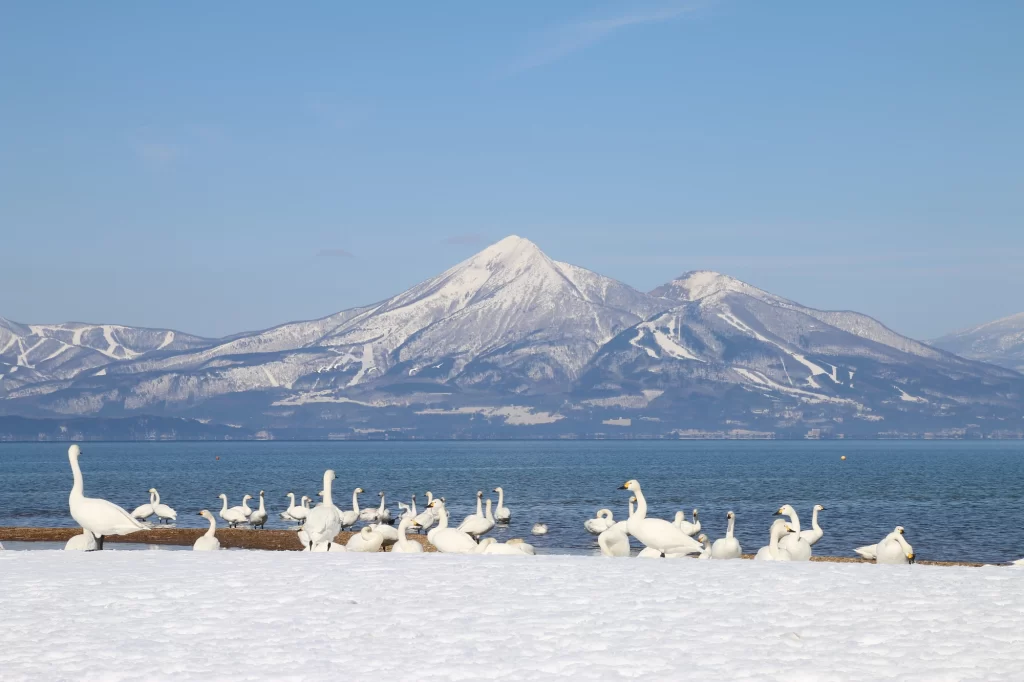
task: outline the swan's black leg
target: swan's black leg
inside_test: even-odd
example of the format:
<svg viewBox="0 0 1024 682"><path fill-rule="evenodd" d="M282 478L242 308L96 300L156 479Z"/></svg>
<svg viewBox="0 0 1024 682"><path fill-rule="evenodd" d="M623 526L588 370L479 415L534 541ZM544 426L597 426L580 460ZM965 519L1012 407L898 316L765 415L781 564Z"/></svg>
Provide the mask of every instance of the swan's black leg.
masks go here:
<svg viewBox="0 0 1024 682"><path fill-rule="evenodd" d="M104 536L97 536L96 542L97 546L97 550L103 550L104 538Z"/></svg>

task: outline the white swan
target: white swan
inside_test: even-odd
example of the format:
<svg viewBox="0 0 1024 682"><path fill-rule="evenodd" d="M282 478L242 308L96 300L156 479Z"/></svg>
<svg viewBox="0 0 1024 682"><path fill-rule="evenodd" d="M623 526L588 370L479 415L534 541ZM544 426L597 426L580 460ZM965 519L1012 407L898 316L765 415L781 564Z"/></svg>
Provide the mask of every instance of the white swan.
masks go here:
<svg viewBox="0 0 1024 682"><path fill-rule="evenodd" d="M474 520L483 519L484 517L482 506L482 491L477 491L476 496L476 512L465 517L464 519L457 528L460 530L464 530L464 526L468 523L472 523Z"/></svg>
<svg viewBox="0 0 1024 682"><path fill-rule="evenodd" d="M664 558L665 554L661 551L651 547L646 547L638 553L637 558Z"/></svg>
<svg viewBox="0 0 1024 682"><path fill-rule="evenodd" d="M789 517L789 525L793 534L788 534L782 537L780 541L780 546L789 552L792 561L802 561L809 560L812 555L812 549L810 544L801 537L801 527L799 518L794 508L791 505L787 504L779 508L774 515L783 515Z"/></svg>
<svg viewBox="0 0 1024 682"><path fill-rule="evenodd" d="M69 507L72 518L85 530L89 531L96 537L97 549L102 551L104 537L108 535L125 535L146 529L145 526L120 507L106 500L99 498L88 498L84 496L84 483L78 460L82 449L75 443L68 450L69 461L73 475L73 487L69 496Z"/></svg>
<svg viewBox="0 0 1024 682"><path fill-rule="evenodd" d="M340 512L341 528L349 528L355 525L360 520L360 510L358 500L358 495L366 492L361 488L357 488L353 490L352 499L352 510L344 510Z"/></svg>
<svg viewBox="0 0 1024 682"><path fill-rule="evenodd" d="M254 530L258 526L263 529L268 516L265 508L264 493L266 491L260 490L259 493L259 507L250 514L248 521L252 526Z"/></svg>
<svg viewBox="0 0 1024 682"><path fill-rule="evenodd" d="M242 497L242 503L240 508L244 515L247 521L248 520L253 511L248 505L248 501L253 499L253 496L247 494Z"/></svg>
<svg viewBox="0 0 1024 682"><path fill-rule="evenodd" d="M647 518L647 503L638 480L630 480L623 484L620 489L628 490L634 493L637 499L637 509L627 520L627 529L630 535L637 538L641 543L658 551L663 554L697 554L703 550L701 544L697 542L671 523L663 519Z"/></svg>
<svg viewBox="0 0 1024 682"><path fill-rule="evenodd" d="M153 503L153 509L159 520L165 522L172 521L176 521L176 511L172 508L165 504L161 503L159 493L155 489L151 489L155 496L155 500Z"/></svg>
<svg viewBox="0 0 1024 682"><path fill-rule="evenodd" d="M422 553L424 550L422 545L418 542L408 540L406 534L409 527L415 523L414 519L408 517L404 517L400 520L397 531L398 535L398 540L392 548L391 552L406 553Z"/></svg>
<svg viewBox="0 0 1024 682"><path fill-rule="evenodd" d="M493 489L493 492L495 492L499 495L496 509L495 510L494 517L497 523L506 524L510 522L511 516L511 512L508 508L504 506L504 495L503 488L499 486Z"/></svg>
<svg viewBox="0 0 1024 682"><path fill-rule="evenodd" d="M599 535L615 524L612 511L606 508L602 508L595 513L595 517L591 519L587 519L583 524L586 531L595 535Z"/></svg>
<svg viewBox="0 0 1024 682"><path fill-rule="evenodd" d="M399 509L403 511L399 516L399 522L403 518L408 517L410 521L414 520L418 514L416 503L416 496L414 493L411 498L411 504L407 505L400 502L398 503Z"/></svg>
<svg viewBox="0 0 1024 682"><path fill-rule="evenodd" d="M236 511L237 507L229 508L226 494L222 493L218 496L222 501L222 507L219 512L219 516L232 527L235 527L237 524L245 521L244 515L240 512Z"/></svg>
<svg viewBox="0 0 1024 682"><path fill-rule="evenodd" d="M293 507L289 509L289 515L301 525L304 523L311 509L310 504L312 500L307 496L302 496L301 501L301 505L297 507Z"/></svg>
<svg viewBox="0 0 1024 682"><path fill-rule="evenodd" d="M397 543L399 539L399 535L397 529L393 526L377 523L375 524L369 524L369 528L375 532L379 533L383 539L383 547L390 547Z"/></svg>
<svg viewBox="0 0 1024 682"><path fill-rule="evenodd" d="M465 519L458 529L472 536L477 540L483 535L487 533L494 528L495 524L494 518L492 514L492 502L489 498L486 503L486 514L480 518L473 514Z"/></svg>
<svg viewBox="0 0 1024 682"><path fill-rule="evenodd" d="M438 500L434 500L431 507L436 510L438 517L437 526L427 533L428 541L441 553L457 553L464 554L477 552L477 544L471 536L455 528L448 527L448 514L443 503Z"/></svg>
<svg viewBox="0 0 1024 682"><path fill-rule="evenodd" d="M805 540L808 544L812 546L818 542L823 536L823 531L818 523L818 512L826 510L823 506L819 504L813 507L812 516L812 530L804 530L800 531L800 537Z"/></svg>
<svg viewBox="0 0 1024 682"><path fill-rule="evenodd" d="M386 524L391 525L393 522L391 511L385 506L385 493L381 490L380 496L381 498L380 505L377 511L377 522L381 524Z"/></svg>
<svg viewBox="0 0 1024 682"><path fill-rule="evenodd" d="M523 542L515 542L511 541L503 543L499 542L493 538L487 538L482 540L479 546L478 553L489 555L506 555L517 556L532 555L535 553L531 545Z"/></svg>
<svg viewBox="0 0 1024 682"><path fill-rule="evenodd" d="M599 534L598 542L602 555L608 557L630 557L631 549L628 534L627 521L622 521L613 524ZM628 503L628 513L627 520L633 513L633 505L637 499L632 495ZM611 515L610 510L599 510L598 515L603 511L608 511L609 519Z"/></svg>
<svg viewBox="0 0 1024 682"><path fill-rule="evenodd" d="M290 501L287 509L279 514L279 518L283 520L292 520L299 521L296 517L291 514L292 510L296 508L295 501L295 495L293 491L286 494Z"/></svg>
<svg viewBox="0 0 1024 682"><path fill-rule="evenodd" d="M82 533L75 535L68 540L64 549L74 551L93 551L97 549L97 544L95 536L88 530L83 529Z"/></svg>
<svg viewBox="0 0 1024 682"><path fill-rule="evenodd" d="M713 548L706 534L701 533L698 537L697 540L702 543L704 549L697 558L707 560L712 558Z"/></svg>
<svg viewBox="0 0 1024 682"><path fill-rule="evenodd" d="M699 514L697 509L692 509L692 522L686 520L683 511L677 511L672 525L674 525L687 535L691 537L698 535L702 528L699 519Z"/></svg>
<svg viewBox="0 0 1024 682"><path fill-rule="evenodd" d="M335 539L341 528L341 522L338 512L332 500L332 484L335 478L335 472L329 468L324 475L324 494L323 501L310 511L303 527L308 537L310 551L314 551L318 545L325 545L325 551L330 551Z"/></svg>
<svg viewBox="0 0 1024 682"><path fill-rule="evenodd" d="M545 535L548 533L549 529L547 524L538 522L539 523L535 523L531 529L531 534L536 535Z"/></svg>
<svg viewBox="0 0 1024 682"><path fill-rule="evenodd" d="M915 555L911 546L904 538L904 530L903 526L897 526L893 532L888 535L878 544L856 548L854 551L865 559L873 560L879 564L903 564L914 563Z"/></svg>
<svg viewBox="0 0 1024 682"><path fill-rule="evenodd" d="M378 517L378 507L365 507L360 510L359 517L359 521L369 522L376 521ZM383 498L383 492L379 492L378 496Z"/></svg>
<svg viewBox="0 0 1024 682"><path fill-rule="evenodd" d="M221 548L219 540L215 537L216 523L215 517L209 511L204 509L197 514L208 520L210 524L209 528L205 534L201 536L193 543L193 551L215 551Z"/></svg>
<svg viewBox="0 0 1024 682"><path fill-rule="evenodd" d="M788 550L780 546L780 539L795 531L784 519L779 519L773 522L770 531L770 540L769 545L760 549L755 556L755 560L770 561L790 561L794 560Z"/></svg>
<svg viewBox="0 0 1024 682"><path fill-rule="evenodd" d="M717 539L713 544L711 548L711 558L716 559L737 559L741 557L742 553L742 549L738 539L734 537L735 513L730 510L727 514L727 529L725 537Z"/></svg>
<svg viewBox="0 0 1024 682"><path fill-rule="evenodd" d="M358 533L352 535L346 544L347 551L352 552L363 552L370 553L380 551L384 539L382 534L365 525Z"/></svg>
<svg viewBox="0 0 1024 682"><path fill-rule="evenodd" d="M141 505L131 512L131 516L138 520L143 521L154 514L153 505L156 499L156 490L152 488L147 491L150 495L150 503Z"/></svg>
<svg viewBox="0 0 1024 682"><path fill-rule="evenodd" d="M416 515L413 519L414 523L410 526L420 530L420 532L426 532L438 521L438 516L435 509L431 507L433 500L431 492L427 491L427 495L428 499L427 506L424 511Z"/></svg>

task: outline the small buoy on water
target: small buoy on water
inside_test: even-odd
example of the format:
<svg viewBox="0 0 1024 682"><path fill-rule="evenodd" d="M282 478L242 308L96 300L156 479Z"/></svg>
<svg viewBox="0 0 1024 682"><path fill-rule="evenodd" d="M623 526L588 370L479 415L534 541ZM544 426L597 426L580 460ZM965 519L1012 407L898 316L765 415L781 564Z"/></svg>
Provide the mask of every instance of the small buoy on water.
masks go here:
<svg viewBox="0 0 1024 682"><path fill-rule="evenodd" d="M847 456L843 455L841 456L841 460L845 461Z"/></svg>
<svg viewBox="0 0 1024 682"><path fill-rule="evenodd" d="M221 459L219 458L221 457L217 456L214 458L218 461ZM845 457L844 458L845 460Z"/></svg>

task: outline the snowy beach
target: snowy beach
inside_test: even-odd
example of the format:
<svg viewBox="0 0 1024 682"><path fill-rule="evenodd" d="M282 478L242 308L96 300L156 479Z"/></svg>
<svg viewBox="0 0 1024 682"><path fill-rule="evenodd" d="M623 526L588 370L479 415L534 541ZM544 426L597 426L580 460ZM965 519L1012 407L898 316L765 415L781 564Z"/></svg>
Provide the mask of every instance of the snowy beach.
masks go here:
<svg viewBox="0 0 1024 682"><path fill-rule="evenodd" d="M99 680L182 679L284 680L325 679L372 680L427 677L444 680L519 679L892 680L982 680L1019 678L1024 661L1024 571L1011 568L950 568L848 564L616 560L565 556L514 557L268 552L37 552L0 552L0 608L0 675L6 680L53 679Z"/></svg>

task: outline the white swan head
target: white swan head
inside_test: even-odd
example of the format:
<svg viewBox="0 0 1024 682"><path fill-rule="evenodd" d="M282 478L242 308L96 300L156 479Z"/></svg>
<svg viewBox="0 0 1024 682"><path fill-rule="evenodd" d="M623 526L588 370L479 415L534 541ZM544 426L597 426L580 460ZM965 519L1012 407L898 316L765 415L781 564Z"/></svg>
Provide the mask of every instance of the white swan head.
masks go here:
<svg viewBox="0 0 1024 682"><path fill-rule="evenodd" d="M727 520L735 519L735 515L733 511L728 511L726 516Z"/></svg>
<svg viewBox="0 0 1024 682"><path fill-rule="evenodd" d="M69 447L68 453L70 458L76 459L80 456L81 452L80 447L76 444L74 444Z"/></svg>
<svg viewBox="0 0 1024 682"><path fill-rule="evenodd" d="M773 515L784 515L792 517L796 515L795 509L789 504L785 504L776 511Z"/></svg>
<svg viewBox="0 0 1024 682"><path fill-rule="evenodd" d="M693 509L692 511L692 515L694 519L698 518L698 511L697 509Z"/></svg>
<svg viewBox="0 0 1024 682"><path fill-rule="evenodd" d="M215 520L212 514L209 510L204 509L196 514L208 520L213 521Z"/></svg>
<svg viewBox="0 0 1024 682"><path fill-rule="evenodd" d="M386 492L382 491L378 493L378 496L382 498L384 497L385 493Z"/></svg>
<svg viewBox="0 0 1024 682"><path fill-rule="evenodd" d="M155 488L151 488L146 491L151 494L155 494L157 492Z"/></svg>
<svg viewBox="0 0 1024 682"><path fill-rule="evenodd" d="M243 496L243 504L247 501L253 499L253 496L248 494L247 494Z"/></svg>
<svg viewBox="0 0 1024 682"><path fill-rule="evenodd" d="M477 499L478 498L482 498L483 492L480 490L478 490L476 494Z"/></svg>
<svg viewBox="0 0 1024 682"><path fill-rule="evenodd" d="M493 492L498 493L502 493L503 491L502 487L497 487L493 489Z"/></svg>
<svg viewBox="0 0 1024 682"><path fill-rule="evenodd" d="M820 504L818 504L814 506L813 510L816 511L824 511L825 507Z"/></svg>
<svg viewBox="0 0 1024 682"><path fill-rule="evenodd" d="M621 490L638 491L640 490L640 484L635 480L631 479L618 488Z"/></svg>
<svg viewBox="0 0 1024 682"><path fill-rule="evenodd" d="M697 539L700 543L705 544L707 543L709 539L707 535L703 533L702 533L698 535Z"/></svg>
<svg viewBox="0 0 1024 682"><path fill-rule="evenodd" d="M336 475L333 469L329 469L325 471L324 478L325 484L330 481L336 480Z"/></svg>
<svg viewBox="0 0 1024 682"><path fill-rule="evenodd" d="M264 490L260 490L259 493L259 497L264 497L265 492Z"/></svg>
<svg viewBox="0 0 1024 682"><path fill-rule="evenodd" d="M226 502L227 501L227 497L226 494L222 493L218 496L218 497Z"/></svg>
<svg viewBox="0 0 1024 682"><path fill-rule="evenodd" d="M365 492L361 487L357 487L354 491L354 495L355 493L356 495L365 493Z"/></svg>
<svg viewBox="0 0 1024 682"><path fill-rule="evenodd" d="M905 533L905 529L901 526L897 526L894 531L902 535Z"/></svg>

